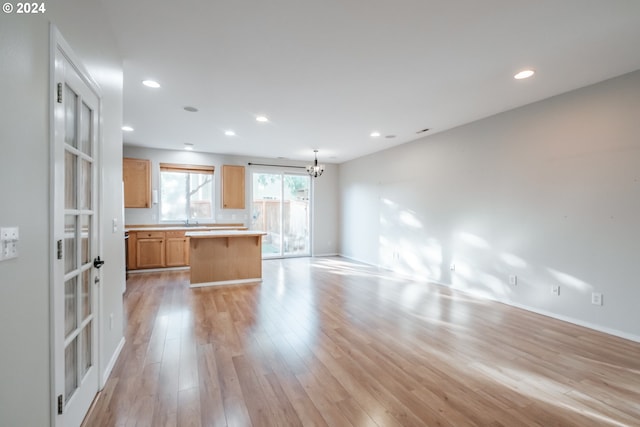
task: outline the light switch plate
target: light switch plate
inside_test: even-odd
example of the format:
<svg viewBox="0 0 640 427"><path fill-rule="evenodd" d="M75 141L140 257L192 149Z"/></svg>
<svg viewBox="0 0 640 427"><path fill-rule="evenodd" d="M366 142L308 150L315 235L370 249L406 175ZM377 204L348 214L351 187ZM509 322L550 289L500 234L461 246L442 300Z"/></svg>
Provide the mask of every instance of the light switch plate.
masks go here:
<svg viewBox="0 0 640 427"><path fill-rule="evenodd" d="M0 261L15 258L17 258L18 254L19 228L17 227L2 227L0 230Z"/></svg>

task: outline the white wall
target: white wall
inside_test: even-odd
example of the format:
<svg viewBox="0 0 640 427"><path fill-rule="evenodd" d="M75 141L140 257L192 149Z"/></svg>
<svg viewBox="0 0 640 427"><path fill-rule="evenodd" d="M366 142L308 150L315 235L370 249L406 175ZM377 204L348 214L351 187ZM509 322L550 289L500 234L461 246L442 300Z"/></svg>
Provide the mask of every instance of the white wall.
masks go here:
<svg viewBox="0 0 640 427"><path fill-rule="evenodd" d="M110 219L115 218L122 224L121 197L121 183L122 66L112 33L104 21L99 3L74 0L46 2L47 12L43 15L0 14L0 78L3 82L3 101L0 106L0 226L20 226L19 258L0 262L0 338L3 344L0 353L0 426L50 426L53 397L50 392L49 330L50 326L49 297L49 265L51 257L49 234L49 111L50 103L49 72L49 21L53 22L100 86L103 94L103 117L102 130L104 143L102 200L106 220L103 227L103 258L107 261L103 275L103 315L114 314L114 329L108 329L108 322L102 322L104 341L100 356L104 362L110 360L123 336L122 290L124 285L124 250L121 233L111 234Z"/></svg>
<svg viewBox="0 0 640 427"><path fill-rule="evenodd" d="M337 202L338 198L339 169L337 165L325 164L325 171L323 175L313 180L313 192L314 196L313 203L313 219L314 223L313 252L313 256L334 255L338 255L339 235L339 207Z"/></svg>
<svg viewBox="0 0 640 427"><path fill-rule="evenodd" d="M640 244L640 71L526 106L340 165L341 249L342 255L579 323L640 341L640 285L636 271ZM604 294L604 306L591 305L592 291ZM550 293L551 285L561 285L559 297ZM508 285L508 276L517 274L517 286ZM456 271L450 271L450 263L456 263Z"/></svg>
<svg viewBox="0 0 640 427"><path fill-rule="evenodd" d="M305 166L304 162L247 157L185 151L181 150L163 150L132 146L124 146L124 156L128 157L151 160L152 168L152 189L159 189L159 163L174 163L204 165L211 165L215 166L214 181L215 186L214 197L216 223L240 223L250 227L250 208L251 204L250 193L251 178L249 162L256 163L277 164L295 166ZM338 210L335 203L337 191L337 172L338 168L334 165L326 165L326 172L319 178L314 180L313 232L315 237L312 250L314 255L336 254L338 245ZM221 209L221 172L223 164L240 165L246 166L246 184L245 203L246 209L241 210ZM150 208L125 208L125 221L127 225L144 224L159 224L159 205L154 205Z"/></svg>

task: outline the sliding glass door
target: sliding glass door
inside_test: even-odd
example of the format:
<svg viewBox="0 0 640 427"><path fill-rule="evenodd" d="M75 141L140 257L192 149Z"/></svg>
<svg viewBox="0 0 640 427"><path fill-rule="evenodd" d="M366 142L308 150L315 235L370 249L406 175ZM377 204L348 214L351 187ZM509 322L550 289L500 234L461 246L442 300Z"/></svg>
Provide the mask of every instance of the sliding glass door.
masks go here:
<svg viewBox="0 0 640 427"><path fill-rule="evenodd" d="M262 238L262 257L310 256L310 176L282 172L252 172L252 229L264 231L268 234Z"/></svg>

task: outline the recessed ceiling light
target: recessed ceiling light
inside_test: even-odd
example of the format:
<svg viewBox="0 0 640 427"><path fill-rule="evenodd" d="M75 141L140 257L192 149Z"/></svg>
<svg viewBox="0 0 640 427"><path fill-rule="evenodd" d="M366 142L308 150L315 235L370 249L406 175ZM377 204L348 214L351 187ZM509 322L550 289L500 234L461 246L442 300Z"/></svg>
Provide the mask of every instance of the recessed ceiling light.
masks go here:
<svg viewBox="0 0 640 427"><path fill-rule="evenodd" d="M519 80L528 78L534 75L535 73L535 71L530 69L525 69L527 70L523 70L514 75L514 78Z"/></svg>
<svg viewBox="0 0 640 427"><path fill-rule="evenodd" d="M381 135L380 132L375 131L371 133L370 136L373 137L379 137Z"/></svg>
<svg viewBox="0 0 640 427"><path fill-rule="evenodd" d="M190 112L196 112L199 110L195 107L191 106L185 106L184 109L185 111Z"/></svg>
<svg viewBox="0 0 640 427"><path fill-rule="evenodd" d="M269 121L269 119L265 116L264 116L261 115L256 117L256 121L264 123Z"/></svg>
<svg viewBox="0 0 640 427"><path fill-rule="evenodd" d="M234 136L237 134L232 130L228 130L224 132L226 136Z"/></svg>
<svg viewBox="0 0 640 427"><path fill-rule="evenodd" d="M131 132L135 129L130 126L123 126L121 129L126 132Z"/></svg>
<svg viewBox="0 0 640 427"><path fill-rule="evenodd" d="M194 147L192 143L185 143L184 145L184 149L190 151L192 151Z"/></svg>
<svg viewBox="0 0 640 427"><path fill-rule="evenodd" d="M145 80L141 82L144 85L151 88L160 88L160 84L158 82L151 80Z"/></svg>

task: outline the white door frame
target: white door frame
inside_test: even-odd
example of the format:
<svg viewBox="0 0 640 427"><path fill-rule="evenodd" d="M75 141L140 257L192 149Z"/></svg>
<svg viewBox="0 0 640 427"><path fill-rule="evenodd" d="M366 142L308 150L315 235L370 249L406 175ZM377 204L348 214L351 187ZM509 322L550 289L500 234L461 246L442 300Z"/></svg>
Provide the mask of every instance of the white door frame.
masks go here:
<svg viewBox="0 0 640 427"><path fill-rule="evenodd" d="M61 418L58 414L58 406L57 397L60 393L60 387L64 388L64 378L60 379L56 368L60 362L58 356L60 343L56 343L56 330L55 283L59 260L57 258L57 241L61 239L54 223L56 216L56 198L60 189L56 189L56 182L64 182L64 165L56 164L56 149L55 106L58 98L56 77L57 69L56 57L58 50L68 60L82 80L98 98L97 141L96 145L94 174L96 193L95 204L95 237L97 241L96 253L100 255L103 251L102 236L102 152L103 148L102 123L102 91L97 83L88 72L77 55L73 51L55 25L50 24L50 54L49 87L50 93L49 104L49 145L50 149L49 206L50 261L49 266L49 289L50 311L49 315L50 343L50 391L51 405L50 412L51 426L58 427L65 427ZM96 286L94 290L96 297L95 316L96 328L95 367L98 373L98 390L104 388L102 353L103 342L102 325L102 286ZM103 283L101 271L95 272Z"/></svg>

